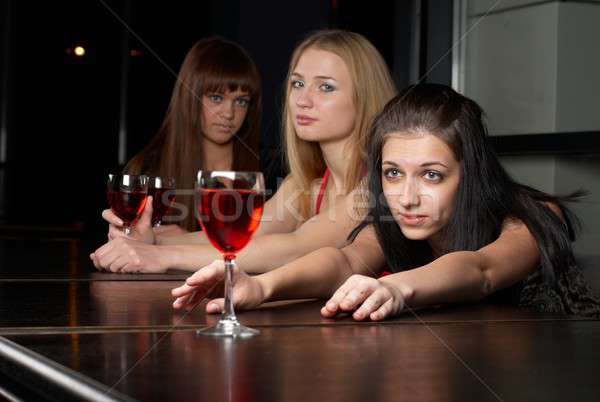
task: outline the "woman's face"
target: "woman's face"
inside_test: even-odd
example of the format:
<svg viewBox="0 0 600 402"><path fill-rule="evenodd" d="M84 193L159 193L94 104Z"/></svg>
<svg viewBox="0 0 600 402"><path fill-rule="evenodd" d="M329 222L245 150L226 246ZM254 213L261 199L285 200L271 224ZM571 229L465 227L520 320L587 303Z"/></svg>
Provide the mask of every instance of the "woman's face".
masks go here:
<svg viewBox="0 0 600 402"><path fill-rule="evenodd" d="M354 129L356 112L353 101L353 84L347 67L344 61L337 55L328 51L310 48L302 53L295 68L292 73L288 100L291 117L298 136L304 140L320 142L342 139L348 137Z"/></svg>
<svg viewBox="0 0 600 402"><path fill-rule="evenodd" d="M446 143L434 135L424 132L416 134L396 133L390 135L384 143L382 151L382 173L381 177L384 194L394 219L408 239L435 241L436 235L448 224L460 178L460 164Z"/></svg>
<svg viewBox="0 0 600 402"><path fill-rule="evenodd" d="M246 117L250 101L250 97L248 93L238 89L235 91L217 92L204 94L202 101L202 111L201 128L205 139L211 142L221 145L228 143L241 127Z"/></svg>

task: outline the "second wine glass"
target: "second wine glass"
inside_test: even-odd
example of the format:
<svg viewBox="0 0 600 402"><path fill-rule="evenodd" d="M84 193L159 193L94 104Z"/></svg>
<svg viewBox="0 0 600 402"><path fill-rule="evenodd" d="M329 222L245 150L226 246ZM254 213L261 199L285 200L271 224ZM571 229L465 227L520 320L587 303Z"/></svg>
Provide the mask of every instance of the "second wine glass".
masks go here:
<svg viewBox="0 0 600 402"><path fill-rule="evenodd" d="M159 227L162 223L163 218L169 210L175 199L175 179L167 177L150 176L149 178L148 189L148 195L153 196L152 203L152 227Z"/></svg>

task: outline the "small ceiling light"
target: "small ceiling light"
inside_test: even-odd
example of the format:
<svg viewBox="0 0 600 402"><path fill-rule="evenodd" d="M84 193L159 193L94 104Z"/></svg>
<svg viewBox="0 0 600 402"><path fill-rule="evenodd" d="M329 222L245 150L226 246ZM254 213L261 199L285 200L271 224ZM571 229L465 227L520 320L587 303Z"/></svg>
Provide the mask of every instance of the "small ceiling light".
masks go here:
<svg viewBox="0 0 600 402"><path fill-rule="evenodd" d="M84 56L86 51L84 50L86 49L81 46L76 46L74 49L74 54L79 57L80 57Z"/></svg>

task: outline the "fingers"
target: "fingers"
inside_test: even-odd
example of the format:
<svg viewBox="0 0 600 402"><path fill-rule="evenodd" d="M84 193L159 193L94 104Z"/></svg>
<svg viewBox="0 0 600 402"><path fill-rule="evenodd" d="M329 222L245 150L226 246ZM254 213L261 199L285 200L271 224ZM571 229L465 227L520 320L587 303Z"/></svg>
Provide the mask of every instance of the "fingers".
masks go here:
<svg viewBox="0 0 600 402"><path fill-rule="evenodd" d="M106 243L96 250L91 256L94 266L98 269L104 269L113 272L118 272L129 263L139 264L139 258L135 252L127 245L127 241L123 238L119 238Z"/></svg>
<svg viewBox="0 0 600 402"><path fill-rule="evenodd" d="M196 290L196 286L191 286L186 283L184 283L184 284L171 290L171 295L174 297L178 298L186 296L188 296Z"/></svg>
<svg viewBox="0 0 600 402"><path fill-rule="evenodd" d="M95 267L100 270L107 268L107 265L104 265L104 263L109 263L113 260L108 260L105 256L109 253L111 245L109 247L110 242L106 243L95 251L95 252L90 255L90 259L91 258Z"/></svg>
<svg viewBox="0 0 600 402"><path fill-rule="evenodd" d="M144 209L138 223L140 226L145 228L147 227L151 227L151 223L153 210L152 204L153 200L153 196L148 196L145 204Z"/></svg>
<svg viewBox="0 0 600 402"><path fill-rule="evenodd" d="M187 278L185 284L171 290L172 296L178 298L173 302L173 307L177 309L183 307L190 308L199 302L216 287L224 278L224 264L220 261L216 261L211 264L199 270L191 276Z"/></svg>
<svg viewBox="0 0 600 402"><path fill-rule="evenodd" d="M352 276L338 288L334 294L326 304L321 311L323 315L329 317L333 316L338 313L339 308L339 304L354 285L355 280L354 276Z"/></svg>
<svg viewBox="0 0 600 402"><path fill-rule="evenodd" d="M95 253L91 253L90 256L90 258L95 268L99 270L102 270L102 268L99 263L98 261Z"/></svg>
<svg viewBox="0 0 600 402"><path fill-rule="evenodd" d="M326 317L331 317L342 311L350 311L354 309L367 298L378 284L376 279L360 275L353 275L337 290L321 311L322 315Z"/></svg>
<svg viewBox="0 0 600 402"><path fill-rule="evenodd" d="M401 294L389 286L382 283L374 278L358 275L353 275L337 290L331 298L321 310L321 315L327 318L332 317L342 312L354 311L352 315L353 319L360 321L368 318L375 321L384 319L389 316L393 315L404 308L404 299Z"/></svg>
<svg viewBox="0 0 600 402"><path fill-rule="evenodd" d="M218 260L197 271L191 276L186 279L186 284L193 286L201 286L209 282L213 283L219 281L223 280L225 275L225 269L223 261Z"/></svg>
<svg viewBox="0 0 600 402"><path fill-rule="evenodd" d="M219 313L223 311L224 307L224 300L223 298L220 298L216 299L210 300L206 307L206 312L212 314Z"/></svg>
<svg viewBox="0 0 600 402"><path fill-rule="evenodd" d="M366 298L360 306L353 314L353 318L356 320L362 320L368 317L372 319L374 318L371 316L377 317L377 319L383 319L384 315L380 318L379 317L380 313L373 314L380 309L384 304L392 301L392 296L386 288L380 287L370 294L370 296ZM384 308L381 313L385 312Z"/></svg>
<svg viewBox="0 0 600 402"><path fill-rule="evenodd" d="M102 218L108 222L110 224L117 226L121 226L123 225L123 221L115 215L113 211L110 209L106 209L102 211Z"/></svg>
<svg viewBox="0 0 600 402"><path fill-rule="evenodd" d="M375 311L370 314L370 319L375 321L382 320L393 313L394 309L394 301L393 299L389 299L384 303Z"/></svg>
<svg viewBox="0 0 600 402"><path fill-rule="evenodd" d="M127 235L123 232L122 228L117 227L113 225L109 225L108 240L112 240L119 237L127 237Z"/></svg>
<svg viewBox="0 0 600 402"><path fill-rule="evenodd" d="M186 311L190 311L197 306L196 305L200 303L203 299L202 295L194 290L191 291L191 292L183 296L179 297L175 300L173 304L173 308L178 309L185 307Z"/></svg>

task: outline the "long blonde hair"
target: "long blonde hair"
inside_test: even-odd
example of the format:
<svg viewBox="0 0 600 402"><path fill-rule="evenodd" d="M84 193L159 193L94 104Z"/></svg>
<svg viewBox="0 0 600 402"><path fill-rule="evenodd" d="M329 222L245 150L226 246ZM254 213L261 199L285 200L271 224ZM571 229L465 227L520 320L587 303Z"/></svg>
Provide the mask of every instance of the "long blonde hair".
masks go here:
<svg viewBox="0 0 600 402"><path fill-rule="evenodd" d="M319 143L306 141L298 136L294 127L289 106L289 101L291 76L302 54L309 48L327 51L337 55L345 62L353 84L353 101L356 111L356 123L349 142L355 146L349 150L349 162L345 182L345 195L358 186L364 175L366 164L366 147L368 140L369 128L374 117L395 94L396 90L385 61L375 47L364 37L357 33L340 30L321 30L311 34L296 47L291 58L286 84L284 107L283 129L286 152L286 161L291 178L302 191L302 195L299 199L299 212L305 219L309 217L311 197L310 190L311 183L324 175L326 166Z"/></svg>

